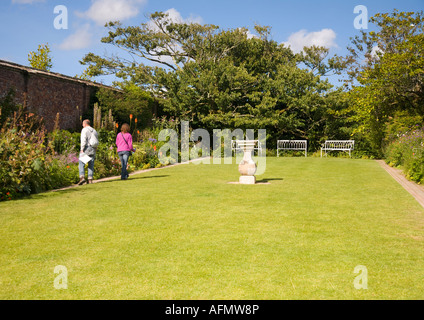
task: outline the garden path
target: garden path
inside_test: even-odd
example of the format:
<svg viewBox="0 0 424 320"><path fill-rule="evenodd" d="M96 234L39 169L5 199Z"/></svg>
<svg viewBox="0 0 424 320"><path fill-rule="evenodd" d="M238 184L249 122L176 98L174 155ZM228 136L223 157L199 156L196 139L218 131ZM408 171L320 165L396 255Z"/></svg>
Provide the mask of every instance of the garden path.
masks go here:
<svg viewBox="0 0 424 320"><path fill-rule="evenodd" d="M187 164L191 162L199 160L203 158L198 158L185 162L177 163L170 165L165 166L158 168L152 168L141 170L135 171L131 173L131 176L136 174L148 172L150 171L163 169L173 167L178 165ZM105 182L106 181L119 179L121 178L120 174L119 176L113 176L100 179L96 180L93 180L93 183ZM78 187L80 185L76 184L74 185L68 186L63 188L51 190L49 192L61 191Z"/></svg>
<svg viewBox="0 0 424 320"><path fill-rule="evenodd" d="M397 169L390 166L386 164L384 160L377 160L381 167L385 169L402 187L406 190L424 207L424 187L414 182L408 180L404 175L400 169Z"/></svg>

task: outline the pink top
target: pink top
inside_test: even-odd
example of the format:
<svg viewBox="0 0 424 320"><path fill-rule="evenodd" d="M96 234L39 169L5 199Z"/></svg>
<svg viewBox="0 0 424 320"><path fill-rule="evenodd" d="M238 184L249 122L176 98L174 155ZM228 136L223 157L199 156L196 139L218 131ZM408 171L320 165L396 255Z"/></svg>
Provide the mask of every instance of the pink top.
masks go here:
<svg viewBox="0 0 424 320"><path fill-rule="evenodd" d="M124 151L133 151L133 148L132 137L130 133L127 133L123 134L122 132L117 135L116 142L117 148L117 152Z"/></svg>

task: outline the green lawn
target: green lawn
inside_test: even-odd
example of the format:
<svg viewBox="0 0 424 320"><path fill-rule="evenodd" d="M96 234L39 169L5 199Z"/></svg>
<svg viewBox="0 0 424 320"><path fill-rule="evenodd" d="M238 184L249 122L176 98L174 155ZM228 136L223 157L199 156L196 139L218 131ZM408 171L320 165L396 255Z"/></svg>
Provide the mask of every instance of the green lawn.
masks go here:
<svg viewBox="0 0 424 320"><path fill-rule="evenodd" d="M226 182L238 180L237 165L183 165L134 175L127 181L110 181L63 191L46 193L22 200L0 203L1 236L0 241L0 299L424 299L424 209L374 161L333 158L280 158L267 158L267 168L265 174L256 178L271 184L249 185L234 185ZM68 290L54 289L54 267L64 265L68 271ZM360 264L368 269L368 290L354 288L355 268Z"/></svg>

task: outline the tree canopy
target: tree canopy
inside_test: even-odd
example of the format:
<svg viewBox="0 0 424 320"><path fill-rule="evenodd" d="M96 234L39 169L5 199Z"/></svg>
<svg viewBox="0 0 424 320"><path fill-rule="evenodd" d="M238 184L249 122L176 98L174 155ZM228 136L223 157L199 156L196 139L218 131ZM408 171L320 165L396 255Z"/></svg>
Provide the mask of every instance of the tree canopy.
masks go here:
<svg viewBox="0 0 424 320"><path fill-rule="evenodd" d="M424 89L423 85L424 77L424 17L423 12L400 12L396 10L392 13L378 13L369 20L376 25L378 31L361 32L361 36L354 37L350 49L350 55L346 58L350 65L348 72L352 86L349 92L350 100L350 111L354 111L354 120L359 124L357 131L367 136L374 149L381 152L384 145L387 127L394 117L403 117L405 122L410 122L411 117L421 123L424 115Z"/></svg>
<svg viewBox="0 0 424 320"><path fill-rule="evenodd" d="M38 50L34 52L32 50L28 55L28 60L30 64L31 67L36 68L42 70L49 71L52 67L52 59L50 56L50 52L51 52L50 48L48 44L43 44L45 45L40 45L38 46Z"/></svg>
<svg viewBox="0 0 424 320"><path fill-rule="evenodd" d="M342 66L341 60L336 57L328 59L328 49L321 47L306 48L302 54L294 54L291 49L270 39L270 26L255 26L256 36L251 36L246 28L223 30L214 25L202 25L195 23L177 23L170 20L166 13L156 12L150 16L150 21L137 26L123 26L118 22L108 22L109 34L101 40L123 50L123 54L118 56L99 56L92 53L87 54L81 62L88 66L86 73L92 76L113 73L124 82L131 82L151 92L162 104L165 112L172 116L191 121L192 126L208 129L217 128L266 128L269 133L280 138L300 138L317 137L317 131L326 132L326 127L336 116L331 111L335 104L334 96L340 94L340 90L335 90L324 76L329 73L339 71Z"/></svg>

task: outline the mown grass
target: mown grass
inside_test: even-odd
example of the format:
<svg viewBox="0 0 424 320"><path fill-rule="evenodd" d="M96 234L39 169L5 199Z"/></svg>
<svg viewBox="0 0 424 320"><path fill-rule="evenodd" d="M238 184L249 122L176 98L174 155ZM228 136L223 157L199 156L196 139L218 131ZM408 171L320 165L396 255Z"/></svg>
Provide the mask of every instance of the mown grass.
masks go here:
<svg viewBox="0 0 424 320"><path fill-rule="evenodd" d="M0 241L0 299L422 299L424 295L424 209L374 161L330 158L280 158L267 158L267 171L256 179L271 184L235 185L227 182L239 180L236 165L182 165L132 176L128 181L110 181L63 191L35 195L28 199L0 203L1 236ZM54 267L64 265L68 271L68 290L54 289ZM354 289L354 267L364 265L368 271L368 289Z"/></svg>

